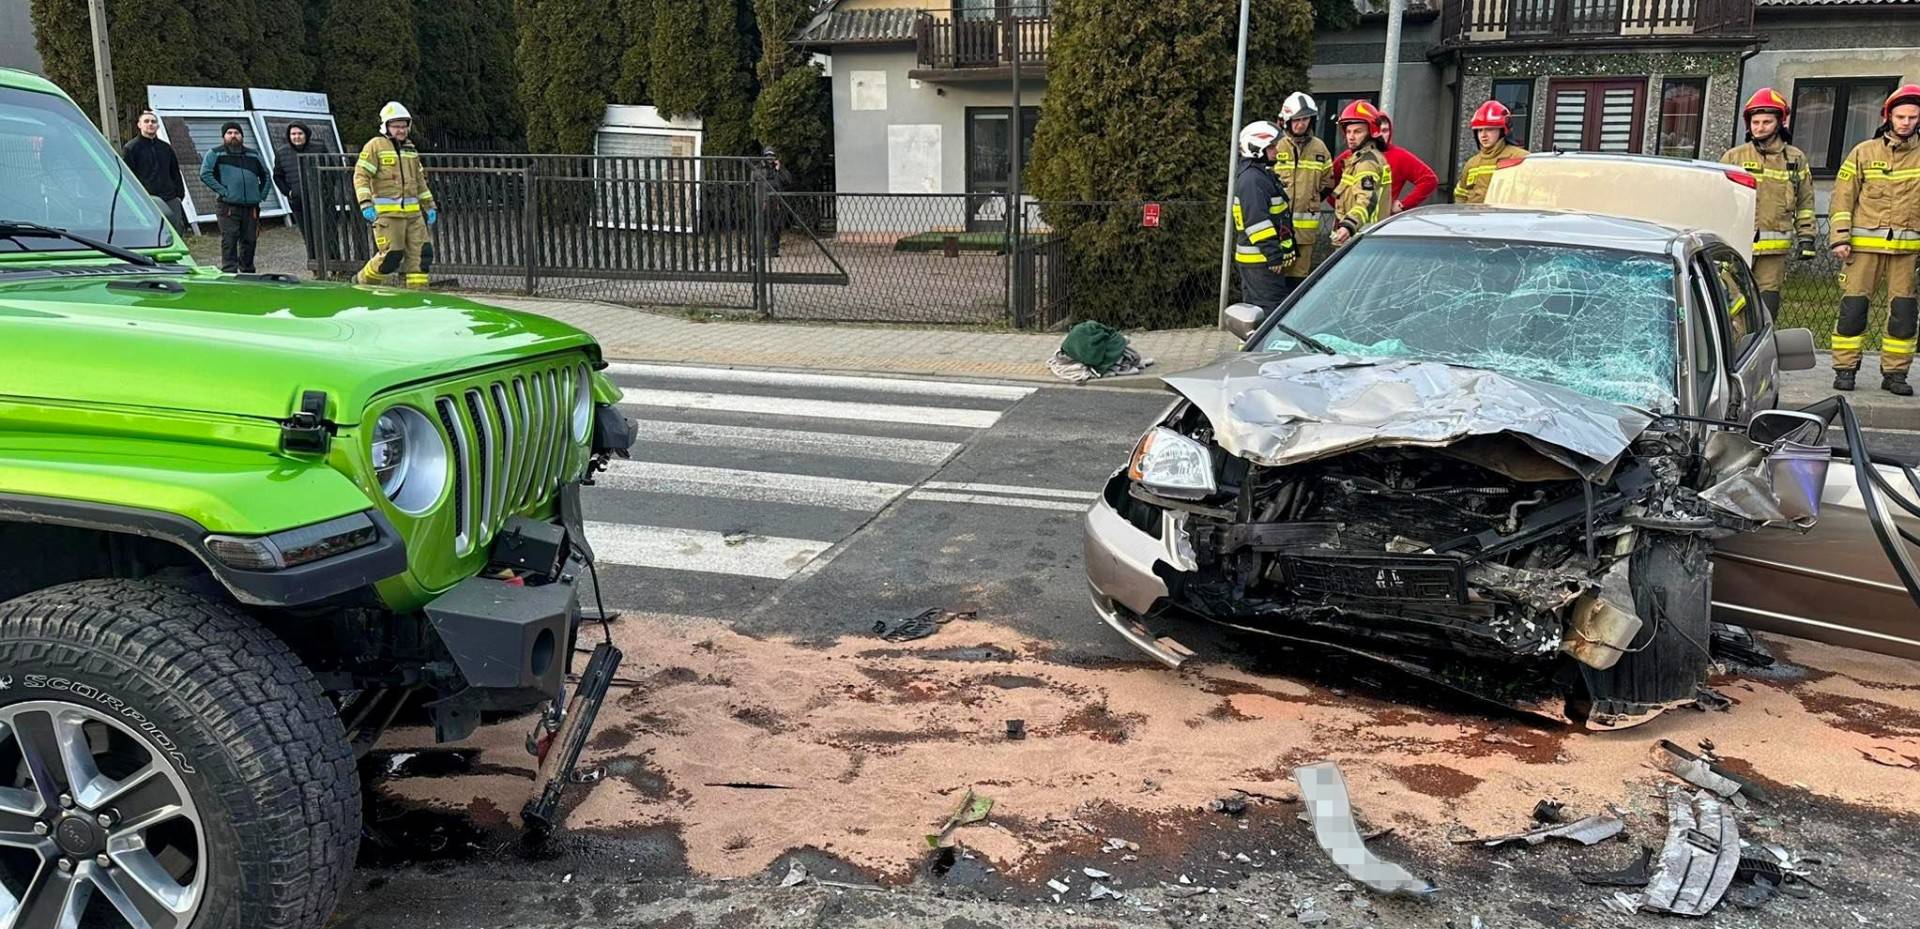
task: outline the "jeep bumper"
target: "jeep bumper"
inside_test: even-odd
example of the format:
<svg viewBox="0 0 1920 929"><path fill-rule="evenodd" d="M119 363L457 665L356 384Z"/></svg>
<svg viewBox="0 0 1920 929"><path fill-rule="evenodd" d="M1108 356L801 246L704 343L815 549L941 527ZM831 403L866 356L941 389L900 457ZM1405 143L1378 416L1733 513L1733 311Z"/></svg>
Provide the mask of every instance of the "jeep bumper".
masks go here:
<svg viewBox="0 0 1920 929"><path fill-rule="evenodd" d="M464 711L517 711L533 707L558 695L573 648L574 633L579 615L578 592L573 580L561 578L535 587L487 577L471 577L455 585L426 606L424 611L462 678L464 687L438 703Z"/></svg>

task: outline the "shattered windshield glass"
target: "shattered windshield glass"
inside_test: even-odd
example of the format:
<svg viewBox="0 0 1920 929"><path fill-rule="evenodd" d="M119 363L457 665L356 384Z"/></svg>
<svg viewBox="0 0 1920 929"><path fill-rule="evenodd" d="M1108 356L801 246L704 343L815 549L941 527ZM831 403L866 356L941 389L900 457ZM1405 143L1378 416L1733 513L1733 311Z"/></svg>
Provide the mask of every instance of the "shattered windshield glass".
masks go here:
<svg viewBox="0 0 1920 929"><path fill-rule="evenodd" d="M1664 411L1675 408L1676 325L1673 264L1665 257L1591 248L1485 241L1371 237L1362 239L1287 310L1281 321L1343 354L1442 361L1547 382L1602 400ZM1298 350L1297 340L1275 329L1261 347L1263 351Z"/></svg>

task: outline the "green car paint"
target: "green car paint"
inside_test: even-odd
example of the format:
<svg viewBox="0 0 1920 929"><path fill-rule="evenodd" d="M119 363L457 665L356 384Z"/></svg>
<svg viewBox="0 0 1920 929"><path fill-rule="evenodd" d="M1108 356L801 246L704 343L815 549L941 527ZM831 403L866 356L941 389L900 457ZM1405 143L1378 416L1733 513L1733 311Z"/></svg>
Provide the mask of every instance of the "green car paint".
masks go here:
<svg viewBox="0 0 1920 929"><path fill-rule="evenodd" d="M514 394L544 372L580 372L596 402L616 402L620 392L598 370L601 353L589 335L563 323L437 293L234 277L194 266L182 242L96 130L58 136L50 129L46 138L63 146L61 170L78 188L115 193L107 224L114 242L168 266L142 269L67 241L0 240L0 494L84 502L185 517L212 533L261 536L377 507L407 543L408 571L375 585L389 609L409 612L486 566L486 539L511 515L551 516L560 486L584 475L589 442L572 421L543 423L531 392L523 408ZM388 500L373 472L369 442L378 415L402 403L478 438L487 426L461 403L473 390L489 397L497 384L507 402L530 416L511 444L496 434L473 460L521 482L513 499L502 488L491 508L462 522L452 466L438 500L407 513ZM0 134L9 110L82 127L86 120L58 88L33 75L0 69ZM283 450L282 428L310 392L324 393L331 440L318 456ZM104 239L84 224L101 222L101 209L73 206L50 195L38 202L74 213L74 232ZM19 206L25 196L0 190L0 220L43 222Z"/></svg>

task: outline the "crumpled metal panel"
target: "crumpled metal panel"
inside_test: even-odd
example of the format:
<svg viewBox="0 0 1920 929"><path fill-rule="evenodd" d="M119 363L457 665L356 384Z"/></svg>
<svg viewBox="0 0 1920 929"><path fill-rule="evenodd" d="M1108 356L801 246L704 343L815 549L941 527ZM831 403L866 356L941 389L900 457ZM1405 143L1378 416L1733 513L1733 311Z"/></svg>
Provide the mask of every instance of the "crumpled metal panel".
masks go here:
<svg viewBox="0 0 1920 929"><path fill-rule="evenodd" d="M1266 466L1287 465L1370 447L1391 446L1443 447L1471 437L1507 434L1592 481L1605 478L1634 437L1654 420L1651 414L1548 384L1484 370L1426 361L1365 359L1346 356L1240 353L1206 367L1164 378L1167 384L1191 400L1213 425L1216 442L1226 451Z"/></svg>
<svg viewBox="0 0 1920 929"><path fill-rule="evenodd" d="M1703 916L1717 905L1731 883L1741 855L1736 816L1718 799L1706 791L1694 792L1674 791L1668 797L1669 831L1656 874L1637 900L1639 908L1685 916Z"/></svg>
<svg viewBox="0 0 1920 929"><path fill-rule="evenodd" d="M1829 447L1782 440L1770 447L1758 445L1739 432L1719 431L1710 436L1705 447L1709 473L1721 479L1700 493L1701 500L1741 518L1764 523L1787 523L1805 531L1817 522L1820 503L1832 457Z"/></svg>

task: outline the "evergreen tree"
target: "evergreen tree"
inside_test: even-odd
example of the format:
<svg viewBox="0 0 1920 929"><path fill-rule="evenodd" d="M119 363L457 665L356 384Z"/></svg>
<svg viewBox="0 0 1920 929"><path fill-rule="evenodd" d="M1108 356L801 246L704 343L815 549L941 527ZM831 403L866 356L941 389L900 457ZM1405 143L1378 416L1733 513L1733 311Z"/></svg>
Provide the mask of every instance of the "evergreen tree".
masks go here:
<svg viewBox="0 0 1920 929"><path fill-rule="evenodd" d="M625 47L619 59L619 71L614 90L615 102L636 105L649 102L648 86L652 64L652 38L655 21L663 4L660 0L619 0L620 14L626 35Z"/></svg>
<svg viewBox="0 0 1920 929"><path fill-rule="evenodd" d="M259 0L258 5L263 40L250 47L251 54L247 69L247 86L295 90L317 90L318 64L314 46L305 41L305 20L307 3L302 0Z"/></svg>
<svg viewBox="0 0 1920 929"><path fill-rule="evenodd" d="M615 0L519 0L520 41L517 59L528 146L535 152L585 154L591 152L593 138L618 77L618 58L625 41L625 27Z"/></svg>
<svg viewBox="0 0 1920 929"><path fill-rule="evenodd" d="M171 0L112 0L108 6L109 37L114 59L115 93L122 131L130 137L138 111L146 106L148 84L243 86L245 63L234 50L211 44L212 37L246 31L249 21L257 29L259 22L247 0L209 0L215 16L232 12L236 24L219 31L200 30L191 10ZM98 105L89 14L86 0L32 0L30 11L36 42L48 77L70 94L89 115L97 119Z"/></svg>
<svg viewBox="0 0 1920 929"><path fill-rule="evenodd" d="M416 10L413 0L331 0L322 35L322 52L326 62L326 90L345 145L356 150L365 138L377 131L379 109L388 101L417 101L420 52L414 28Z"/></svg>
<svg viewBox="0 0 1920 929"><path fill-rule="evenodd" d="M1221 233L1220 220L1175 222L1158 229L1141 228L1137 199L1218 201L1227 181L1222 175L1230 142L1237 17L1235 6L1204 0L1169 0L1145 5L1131 0L1077 0L1054 7L1048 93L1026 177L1036 198L1053 201L1123 201L1121 206L1101 209L1047 208L1042 215L1067 246L1075 313L1121 325L1197 325L1213 319ZM1276 112L1286 92L1304 87L1312 55L1313 17L1309 0L1253 0L1245 118Z"/></svg>
<svg viewBox="0 0 1920 929"><path fill-rule="evenodd" d="M805 0L755 0L754 5L762 49L756 73L761 85L752 116L752 132L764 144L780 151L783 163L794 175L800 190L824 188L827 163L832 149L831 100L827 84L804 51L794 48L789 41L809 20L812 4Z"/></svg>

